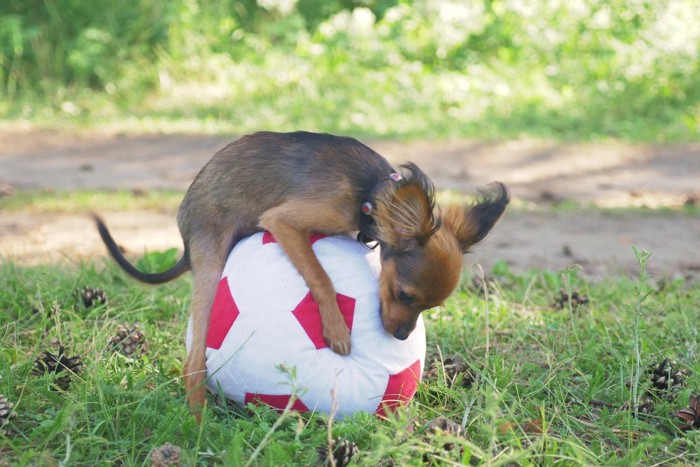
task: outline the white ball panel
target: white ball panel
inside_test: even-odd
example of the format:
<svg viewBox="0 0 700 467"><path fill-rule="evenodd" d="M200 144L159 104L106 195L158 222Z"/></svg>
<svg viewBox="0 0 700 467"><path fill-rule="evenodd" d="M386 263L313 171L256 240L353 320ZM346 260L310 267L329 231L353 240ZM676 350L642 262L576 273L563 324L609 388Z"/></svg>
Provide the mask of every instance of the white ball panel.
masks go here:
<svg viewBox="0 0 700 467"><path fill-rule="evenodd" d="M383 329L379 314L378 293L379 251L369 251L350 237L326 237L313 243L314 251L331 279L337 292L355 299L352 335L352 353L348 356L339 356L328 348L316 349L292 311L309 292L297 271L276 243L262 243L262 234L257 234L241 241L230 255L224 272L240 314L229 331L220 349L207 349L208 386L215 392L220 384L227 398L243 403L246 393L281 395L291 394L289 376L277 368L281 363L295 369L300 400L310 409L328 413L333 404L332 392L334 388L340 417L359 411L374 412L382 398L390 375L399 373L417 360L423 365L425 350L425 331L421 317L415 330L405 342L395 339ZM188 328L188 349L191 344Z"/></svg>

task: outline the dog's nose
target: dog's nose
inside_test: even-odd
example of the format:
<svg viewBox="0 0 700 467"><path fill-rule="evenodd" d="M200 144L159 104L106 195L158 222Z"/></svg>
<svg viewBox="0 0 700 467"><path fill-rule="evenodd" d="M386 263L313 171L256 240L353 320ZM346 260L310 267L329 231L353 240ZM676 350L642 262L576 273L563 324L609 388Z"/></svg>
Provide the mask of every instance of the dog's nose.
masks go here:
<svg viewBox="0 0 700 467"><path fill-rule="evenodd" d="M399 340L403 340L402 341L407 339L410 333L410 332L400 329L394 333L394 337Z"/></svg>

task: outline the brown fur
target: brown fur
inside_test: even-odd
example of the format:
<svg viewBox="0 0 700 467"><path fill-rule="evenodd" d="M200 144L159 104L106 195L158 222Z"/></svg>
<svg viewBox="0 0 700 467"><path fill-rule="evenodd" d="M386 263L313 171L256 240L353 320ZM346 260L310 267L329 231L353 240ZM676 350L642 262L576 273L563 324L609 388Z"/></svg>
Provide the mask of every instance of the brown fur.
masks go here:
<svg viewBox="0 0 700 467"><path fill-rule="evenodd" d="M373 214L377 227L376 236L382 243L390 245L397 251L404 251L426 243L439 227L439 211L436 216L434 198L434 191L430 182L414 164L406 164L404 168L404 180L398 183L385 181L376 196L376 209Z"/></svg>
<svg viewBox="0 0 700 467"><path fill-rule="evenodd" d="M180 207L177 220L185 247L183 258L171 270L156 274L146 274L137 270L124 258L103 222L95 216L100 233L110 253L129 274L144 282L159 283L173 279L189 268L193 274L193 294L191 306L193 340L184 371L189 404L198 419L204 405L205 345L211 308L226 258L234 245L242 238L263 229L272 233L303 277L321 313L324 338L334 352L345 355L351 352L349 331L338 308L332 283L314 254L308 239L310 233L338 234L360 230L362 202L372 198L375 208L368 219L369 233L381 246L380 302L382 322L388 333L404 340L413 329L420 311L442 303L457 285L462 267L462 254L483 238L498 220L509 200L507 188L498 183L496 195L484 195L475 205L448 207L443 217L434 203L434 191L430 180L413 163L402 166L404 179L400 181L386 179L393 169L380 155L353 139L301 132L284 134L264 132L244 137L228 145L214 156L193 181Z"/></svg>

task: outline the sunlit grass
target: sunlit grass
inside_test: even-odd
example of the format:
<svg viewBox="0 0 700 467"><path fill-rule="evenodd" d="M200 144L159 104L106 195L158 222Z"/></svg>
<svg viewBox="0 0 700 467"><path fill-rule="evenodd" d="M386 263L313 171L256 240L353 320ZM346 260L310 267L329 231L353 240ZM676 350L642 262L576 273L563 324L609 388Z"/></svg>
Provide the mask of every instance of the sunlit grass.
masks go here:
<svg viewBox="0 0 700 467"><path fill-rule="evenodd" d="M20 191L10 196L0 197L0 211L7 212L42 213L78 213L90 211L130 210L175 211L184 197L184 192L163 190L117 190L113 191L97 190L74 190L72 191Z"/></svg>
<svg viewBox="0 0 700 467"><path fill-rule="evenodd" d="M435 374L423 382L410 408L388 422L364 414L332 423L331 433L355 443L360 450L352 459L359 465L418 465L424 461L485 465L521 463L592 465L678 463L689 466L700 462L700 431L681 432L673 411L686 406L690 395L700 390L697 331L700 288L678 281L640 287L640 279L619 277L592 284L579 278L574 271L534 271L516 276L501 262L488 275L485 286L469 274L444 308L427 312L428 362L435 362ZM329 419L319 414L290 414L281 420L275 411L255 407L238 413L212 403L199 429L188 414L181 372L190 283L186 278L158 288L137 285L113 265L88 264L72 268L48 266L26 268L4 262L0 267L0 393L13 403L16 416L4 427L8 435L0 437L0 452L11 465L34 462L91 465L119 462L125 465L147 465L152 451L167 442L180 447L182 465L217 463L243 465L258 450L257 462L266 465L310 465L318 461L317 448L326 442ZM668 395L654 393L652 411L636 416L625 406L632 398L636 346L642 370L666 357L676 359L690 374L678 391ZM33 361L55 338L63 341L70 356L81 356L85 366L66 392L51 389L51 379L32 374ZM121 322L140 322L149 344L149 353L133 360L106 351L108 340ZM101 287L109 303L90 308L82 306L73 291L84 284ZM441 415L463 426L467 436L426 432L427 423ZM455 381L441 362L458 354L466 365ZM582 306L561 297L564 289L589 299ZM639 395L649 390L650 381L644 370L639 376ZM461 385L468 373L475 383ZM646 266L653 270L653 255Z"/></svg>
<svg viewBox="0 0 700 467"><path fill-rule="evenodd" d="M698 431L681 432L673 412L688 405L689 395L700 391L697 334L700 288L679 280L645 284L634 278L612 276L594 284L577 276L576 269L512 274L506 262L499 262L486 275L487 295L480 275L468 274L444 308L427 311L428 362L435 362L435 374L423 382L410 408L386 423L365 414L332 423L331 433L355 443L360 451L353 459L358 465L417 464L423 461L489 464L537 461L547 465L557 462L585 465L679 462L690 465L700 461ZM160 287L137 285L108 260L76 266L23 267L6 261L0 267L0 393L10 401L17 416L6 425L7 437L0 436L0 450L11 464L70 462L89 465L118 462L129 465L148 463L152 451L167 442L179 446L184 464L204 463L245 464L257 450L261 464L313 464L328 435L327 416L291 414L281 421L275 412L261 407L239 413L212 403L200 430L187 413L181 370L191 281L186 277ZM1 200L3 210L75 212L87 209L173 209L183 193L96 192L19 194ZM645 394L651 382L645 373L635 373L635 348L642 368L667 357L676 359L690 373L684 385L671 396L653 396L653 411L635 416L624 405L635 399L629 382L638 379L638 394ZM56 339L66 344L69 354L81 356L86 366L66 393L51 389L51 379L32 375L33 360ZM118 324L139 322L149 342L149 353L136 361L104 351ZM104 289L109 303L85 309L74 293L85 284ZM426 432L428 423L441 415L464 427L466 437ZM450 383L449 369L440 362L457 355L464 359L466 373L457 375L457 384ZM152 252L138 264L165 262L170 254ZM466 201L463 195L442 191L440 201ZM565 298L573 292L589 300L582 306ZM472 385L458 383L467 378L476 380ZM653 255L646 266L653 272Z"/></svg>
<svg viewBox="0 0 700 467"><path fill-rule="evenodd" d="M469 5L447 0L368 3L353 10L341 1L291 3L280 11L281 2L249 5L239 10L217 2L204 5L178 0L162 5L139 0L133 9L121 10L108 2L101 8L72 5L80 14L67 21L62 12L40 3L36 15L27 14L20 0L7 0L7 19L0 22L0 83L0 118L31 121L41 125L73 125L129 131L170 131L244 133L260 129L289 130L301 128L362 136L513 138L525 134L541 137L580 140L619 138L637 141L695 141L700 135L700 79L697 66L698 32L694 19L699 11L695 0L657 1L525 2L479 2Z"/></svg>

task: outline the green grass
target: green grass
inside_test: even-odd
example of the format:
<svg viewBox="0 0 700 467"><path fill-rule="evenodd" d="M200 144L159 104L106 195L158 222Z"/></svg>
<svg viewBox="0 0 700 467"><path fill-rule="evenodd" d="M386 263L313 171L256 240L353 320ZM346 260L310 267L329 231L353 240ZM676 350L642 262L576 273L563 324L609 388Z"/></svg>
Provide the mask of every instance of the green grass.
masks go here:
<svg viewBox="0 0 700 467"><path fill-rule="evenodd" d="M619 138L640 141L695 141L700 135L700 78L695 21L699 11L696 0L590 0L586 2L505 2L496 0L462 3L449 0L312 0L287 1L223 0L213 2L133 0L130 9L113 0L63 0L60 8L47 1L29 5L25 0L6 0L0 4L0 119L52 126L69 124L132 131L196 131L245 133L262 129L288 130L301 128L364 136L509 138L524 135L573 140Z"/></svg>
<svg viewBox="0 0 700 467"><path fill-rule="evenodd" d="M101 190L75 190L71 191L19 191L10 196L0 197L0 211L6 212L45 213L82 213L90 211L101 212L111 210L148 210L160 212L175 211L182 200L185 192L173 190L117 190L113 191Z"/></svg>
<svg viewBox="0 0 700 467"><path fill-rule="evenodd" d="M148 465L151 451L167 442L180 446L183 465L240 465L252 459L255 465L309 465L317 461L316 448L326 443L328 432L356 443L360 451L352 460L360 465L419 465L424 461L435 464L525 465L578 464L618 465L653 464L693 465L700 462L700 430L680 431L673 411L687 406L690 395L700 392L698 333L699 287L678 281L655 284L638 278L617 277L591 284L578 277L574 269L560 272L537 271L515 276L504 263L497 264L488 280L488 294L468 276L444 308L427 312L428 358L462 356L477 381L469 387L451 383L439 363L436 375L423 381L411 406L388 422L364 414L332 423L324 415L287 413L282 417L268 409L250 407L240 412L212 404L199 428L188 415L181 372L190 283L186 278L156 288L136 284L110 263L88 263L74 269L56 266L23 267L7 262L0 265L0 393L13 403L16 415L5 428L9 434L0 438L0 457L12 465L38 464L99 465ZM681 390L669 397L654 393L652 412L633 416L633 387L637 386L639 398L651 388L646 365L671 357L690 373ZM66 345L69 356L81 355L85 366L66 392L53 389L50 377L33 375L33 360L56 339ZM145 356L132 360L105 350L119 322L140 323L151 348ZM75 288L93 284L105 290L109 303L85 309L73 295ZM442 415L464 426L466 437L426 433L426 423ZM564 299L562 309L555 305L564 288L588 297L590 303L576 307ZM447 442L455 444L451 451L442 449ZM653 272L653 255L646 267Z"/></svg>

